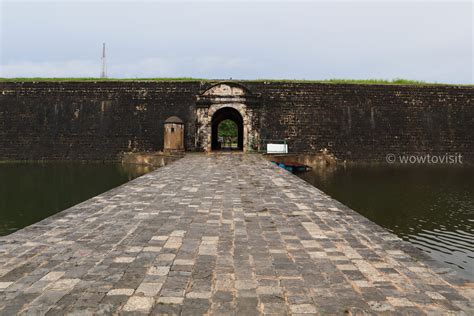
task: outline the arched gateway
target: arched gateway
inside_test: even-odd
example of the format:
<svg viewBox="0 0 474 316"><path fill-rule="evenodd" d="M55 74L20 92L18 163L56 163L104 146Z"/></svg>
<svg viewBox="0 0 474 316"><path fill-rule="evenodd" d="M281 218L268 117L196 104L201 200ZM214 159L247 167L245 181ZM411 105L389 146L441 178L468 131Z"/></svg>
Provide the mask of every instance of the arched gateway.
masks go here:
<svg viewBox="0 0 474 316"><path fill-rule="evenodd" d="M259 96L253 94L246 88L242 85L230 82L224 82L212 86L197 96L196 109L197 126L196 133L196 148L205 151L219 150L217 132L219 124L224 120L229 119L236 123L238 130L238 149L245 151L256 149L259 142L258 128L259 124L258 119L259 103Z"/></svg>
<svg viewBox="0 0 474 316"><path fill-rule="evenodd" d="M211 150L217 150L221 149L219 145L218 138L218 132L219 124L225 120L231 120L236 124L238 133L237 140L237 150L243 150L243 119L240 113L235 109L231 107L223 107L218 110L213 114L211 124Z"/></svg>

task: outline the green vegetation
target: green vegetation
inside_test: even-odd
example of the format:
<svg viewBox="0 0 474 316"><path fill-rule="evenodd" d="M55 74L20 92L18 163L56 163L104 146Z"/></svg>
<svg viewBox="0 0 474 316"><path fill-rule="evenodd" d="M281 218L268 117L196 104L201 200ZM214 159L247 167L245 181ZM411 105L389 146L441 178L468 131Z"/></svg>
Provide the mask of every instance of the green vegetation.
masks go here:
<svg viewBox="0 0 474 316"><path fill-rule="evenodd" d="M236 123L233 121L229 119L225 120L224 120L219 124L218 129L218 137L222 139L222 143L223 147L237 147L238 128Z"/></svg>
<svg viewBox="0 0 474 316"><path fill-rule="evenodd" d="M473 86L473 84L449 84L433 82L435 83L397 78L392 80L382 79L338 79L316 80L294 79L265 79L243 80L234 80L241 82L274 82L315 83L338 84L360 84L375 85L379 84L388 85L416 85L420 86L427 85L445 85L468 86ZM186 81L194 82L199 81L214 82L221 81L225 81L228 79L208 79L187 77L169 78L87 78L53 78L36 77L32 78L0 78L0 82L103 82L112 82L116 81L125 82L163 82Z"/></svg>
<svg viewBox="0 0 474 316"><path fill-rule="evenodd" d="M391 80L379 79L329 79L327 80L308 80L308 82L328 83L341 84L389 84L412 85L425 85L440 84L438 83L429 83L422 81L418 81L403 79L395 79ZM305 80L302 81L305 82ZM282 80L285 81L287 80Z"/></svg>
<svg viewBox="0 0 474 316"><path fill-rule="evenodd" d="M356 80L352 79L334 79L326 80L326 82L333 83L351 83L372 84L392 84L413 85L419 85L436 84L440 84L438 83L428 83L424 81L407 80L407 79L396 78L391 80L377 79Z"/></svg>
<svg viewBox="0 0 474 316"><path fill-rule="evenodd" d="M237 137L238 133L237 124L233 121L229 119L225 120L224 120L219 124L218 129L218 136L221 137Z"/></svg>
<svg viewBox="0 0 474 316"><path fill-rule="evenodd" d="M443 85L466 86L472 86L472 84L451 84L434 82L430 82L411 80L399 78L396 78L391 80L383 79L338 79L316 80L304 80L272 79L268 79L248 80L254 82L260 82L264 81L269 82L284 82L313 83L341 84L354 84L377 85L416 85L420 86L429 85Z"/></svg>

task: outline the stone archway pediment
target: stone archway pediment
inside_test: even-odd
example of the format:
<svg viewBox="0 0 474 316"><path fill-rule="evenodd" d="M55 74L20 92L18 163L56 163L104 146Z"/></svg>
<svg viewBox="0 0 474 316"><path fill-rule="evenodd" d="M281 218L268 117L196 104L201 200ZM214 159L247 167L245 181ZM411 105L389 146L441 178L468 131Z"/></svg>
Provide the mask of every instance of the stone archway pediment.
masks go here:
<svg viewBox="0 0 474 316"><path fill-rule="evenodd" d="M231 82L222 82L214 85L208 88L203 92L200 95L196 96L196 105L199 107L207 107L213 104L226 103L244 103L248 105L252 104L258 104L260 96L252 93L249 89L242 85L237 83Z"/></svg>
<svg viewBox="0 0 474 316"><path fill-rule="evenodd" d="M244 86L240 84L229 82L222 82L212 86L206 90L200 95L205 96L243 96L252 95L251 91L247 88Z"/></svg>

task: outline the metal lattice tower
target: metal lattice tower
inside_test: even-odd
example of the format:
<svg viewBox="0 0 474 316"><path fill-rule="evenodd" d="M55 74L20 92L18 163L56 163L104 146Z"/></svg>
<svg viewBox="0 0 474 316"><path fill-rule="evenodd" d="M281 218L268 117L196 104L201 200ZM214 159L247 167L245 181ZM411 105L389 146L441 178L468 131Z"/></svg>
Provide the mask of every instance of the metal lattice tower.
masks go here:
<svg viewBox="0 0 474 316"><path fill-rule="evenodd" d="M106 58L106 52L105 43L103 43L102 60L102 65L101 78L107 78Z"/></svg>

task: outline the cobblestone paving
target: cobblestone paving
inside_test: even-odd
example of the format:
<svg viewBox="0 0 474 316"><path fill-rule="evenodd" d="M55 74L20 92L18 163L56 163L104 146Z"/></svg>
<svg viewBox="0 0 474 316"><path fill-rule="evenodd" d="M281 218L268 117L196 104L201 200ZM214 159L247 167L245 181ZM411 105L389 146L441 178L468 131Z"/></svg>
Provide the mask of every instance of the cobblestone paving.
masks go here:
<svg viewBox="0 0 474 316"><path fill-rule="evenodd" d="M445 269L437 268L417 251L388 232L332 199L298 178L255 155L204 155L192 155L69 209L43 221L0 239L0 314L85 314L89 313L215 315L302 314L437 314L452 311L458 314L472 314L473 283L464 283Z"/></svg>

